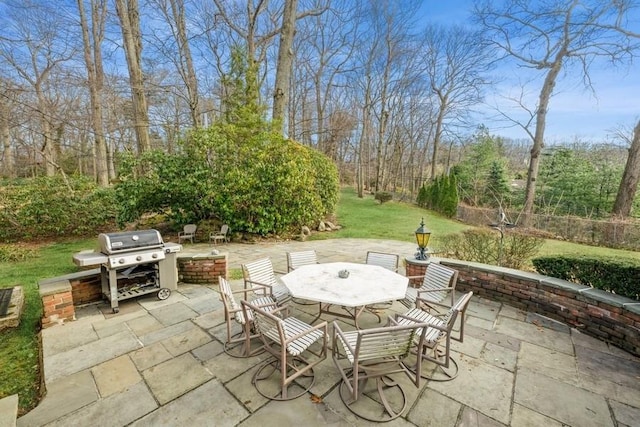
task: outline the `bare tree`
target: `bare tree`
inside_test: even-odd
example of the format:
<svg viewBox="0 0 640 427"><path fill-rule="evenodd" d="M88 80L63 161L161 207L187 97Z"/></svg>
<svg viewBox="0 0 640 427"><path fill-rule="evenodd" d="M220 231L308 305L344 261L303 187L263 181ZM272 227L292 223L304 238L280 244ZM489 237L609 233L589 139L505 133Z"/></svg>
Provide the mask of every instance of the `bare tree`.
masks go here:
<svg viewBox="0 0 640 427"><path fill-rule="evenodd" d="M84 58L86 66L91 108L91 122L95 144L95 174L99 186L107 186L109 182L106 141L104 135L102 104L102 90L104 82L104 74L102 62L102 50L101 46L104 36L104 28L107 10L106 5L106 0L91 0L91 31L90 31L84 8L84 0L78 0L78 7L84 50Z"/></svg>
<svg viewBox="0 0 640 427"><path fill-rule="evenodd" d="M156 31L155 38L163 55L169 62L173 63L186 93L184 97L188 106L192 127L200 127L202 122L202 115L199 98L198 80L191 51L190 42L187 32L187 25L185 0L150 0L150 3L158 13L160 13L168 26L174 43L167 42L166 31L163 26ZM181 92L181 87L177 90Z"/></svg>
<svg viewBox="0 0 640 427"><path fill-rule="evenodd" d="M424 33L424 65L425 73L428 77L430 89L435 98L437 113L435 120L435 126L431 167L431 179L435 179L441 140L448 124L464 124L464 119L468 116L469 110L481 102L483 88L488 82L486 75L490 61L488 50L483 48L478 42L480 35L476 32L460 26L455 26L446 28L435 25L429 25Z"/></svg>
<svg viewBox="0 0 640 427"><path fill-rule="evenodd" d="M58 155L61 150L59 144L61 135L55 130L60 128L59 118L55 114L57 85L53 77L66 61L70 60L76 53L77 45L67 30L68 24L63 18L56 7L44 2L26 1L20 4L7 5L0 26L2 33L0 37L0 56L11 70L16 82L21 81L31 90L34 98L33 103L29 102L30 115L36 115L38 122L37 139L40 143L32 145L32 149L40 154L48 176L53 176L58 168Z"/></svg>
<svg viewBox="0 0 640 427"><path fill-rule="evenodd" d="M529 122L520 124L532 140L523 214L523 225L529 224L534 205L537 179L550 100L562 71L577 68L582 71L571 75L581 77L584 83L591 89L590 67L599 56L615 62L631 57L636 47L621 26L632 6L632 1L564 0L545 2L531 2L527 0L514 0L498 3L488 0L476 4L475 13L478 22L484 29L486 42L502 53L504 58L514 61L523 67L539 71L543 77L535 109L530 109L534 114Z"/></svg>
<svg viewBox="0 0 640 427"><path fill-rule="evenodd" d="M15 177L15 161L13 147L10 134L11 124L11 113L13 105L14 92L10 86L8 81L0 78L0 145L3 149L2 156L2 174L4 177L13 178Z"/></svg>
<svg viewBox="0 0 640 427"><path fill-rule="evenodd" d="M640 179L640 119L633 130L633 134L623 175L620 184L616 199L613 206L612 215L623 218L629 217L631 213L633 203L637 190Z"/></svg>
<svg viewBox="0 0 640 427"><path fill-rule="evenodd" d="M273 100L273 110L272 117L275 122L282 122L284 118L284 113L285 109L288 104L289 91L294 54L292 50L295 31L297 4L297 0L285 0L285 4L282 19L282 25L280 33L280 42L278 51L278 55L276 77ZM281 127L285 123L280 123Z"/></svg>
<svg viewBox="0 0 640 427"><path fill-rule="evenodd" d="M148 109L144 85L143 75L141 65L142 41L140 27L138 0L115 0L116 8L119 20L123 38L124 48L129 74L130 84L132 95L134 125L138 147L138 152L141 153L149 150L151 146L149 135L149 124Z"/></svg>

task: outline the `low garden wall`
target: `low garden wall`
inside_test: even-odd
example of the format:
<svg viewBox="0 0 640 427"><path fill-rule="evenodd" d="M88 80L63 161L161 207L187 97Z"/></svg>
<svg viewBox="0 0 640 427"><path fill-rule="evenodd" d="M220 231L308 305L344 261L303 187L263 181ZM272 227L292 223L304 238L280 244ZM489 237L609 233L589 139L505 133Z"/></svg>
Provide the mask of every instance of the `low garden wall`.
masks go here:
<svg viewBox="0 0 640 427"><path fill-rule="evenodd" d="M458 270L459 274L456 289L463 292L473 291L475 295L491 300L502 302L523 310L540 314L567 324L587 334L608 342L636 356L640 356L640 302L601 290L538 274L483 264L441 258L440 263Z"/></svg>
<svg viewBox="0 0 640 427"><path fill-rule="evenodd" d="M103 300L101 285L100 268L96 268L53 278L45 279L39 282L39 291L43 306L42 329L58 324L75 319L75 307ZM177 261L178 277L181 282L199 284L218 284L218 277L228 278L227 254L202 254L178 256Z"/></svg>

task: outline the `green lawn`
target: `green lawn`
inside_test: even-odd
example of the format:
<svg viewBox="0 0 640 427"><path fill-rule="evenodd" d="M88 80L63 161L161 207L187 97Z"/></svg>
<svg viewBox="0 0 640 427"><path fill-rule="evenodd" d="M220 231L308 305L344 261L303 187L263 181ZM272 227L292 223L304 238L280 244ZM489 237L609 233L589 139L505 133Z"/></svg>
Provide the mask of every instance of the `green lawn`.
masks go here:
<svg viewBox="0 0 640 427"><path fill-rule="evenodd" d="M39 248L37 257L27 261L11 263L0 262L0 288L22 285L25 291L26 307L20 326L16 329L0 332L0 398L19 392L21 412L26 412L38 403L39 395L39 374L37 333L42 312L37 286L39 280L77 271L72 262L72 255L80 250L96 247L96 237L70 242L47 244ZM448 219L408 203L388 202L381 205L370 195L360 200L353 189L347 187L342 191L337 213L342 230L331 233L314 234L313 239L334 238L367 238L414 241L414 233L423 217L427 227L432 231L430 247L435 247L449 235L457 233L469 227L457 221ZM640 259L640 253L588 246L553 240L547 240L541 251L541 255L564 254L576 254L603 255Z"/></svg>

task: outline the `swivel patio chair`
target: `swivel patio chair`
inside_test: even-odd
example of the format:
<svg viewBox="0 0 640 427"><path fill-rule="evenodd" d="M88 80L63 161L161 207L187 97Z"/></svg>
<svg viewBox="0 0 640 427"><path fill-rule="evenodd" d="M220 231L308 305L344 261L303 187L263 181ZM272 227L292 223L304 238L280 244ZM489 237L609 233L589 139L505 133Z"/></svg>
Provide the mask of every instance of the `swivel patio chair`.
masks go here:
<svg viewBox="0 0 640 427"><path fill-rule="evenodd" d="M286 252L287 260L287 271L290 272L299 267L306 265L318 264L317 255L315 250L306 250L308 251ZM317 303L306 300L298 298L291 299L297 304L306 305L313 305Z"/></svg>
<svg viewBox="0 0 640 427"><path fill-rule="evenodd" d="M254 292L243 289L233 291L228 281L222 277L219 277L220 296L223 303L226 326L226 340L224 344L224 352L233 357L244 358L256 355L262 353L264 350L261 345L258 349L251 350L251 342L253 338L258 338L258 334L252 333L253 321L252 312L245 313L241 305L237 303L234 294L243 294L242 299L247 300L249 295L247 294ZM256 305L264 309L274 309L277 307L275 301L269 296L261 296L252 300L252 304ZM242 327L241 331L233 335L232 330L234 321Z"/></svg>
<svg viewBox="0 0 640 427"><path fill-rule="evenodd" d="M421 303L424 304L423 308L427 309L437 309L439 307L444 307L448 308L452 306L455 299L455 288L458 277L458 271L437 263L429 263L424 276L410 276L409 279L418 278L423 278L420 288L407 287L405 298L399 301L408 308L414 308L418 296L421 300ZM443 303L449 297L451 302L447 304Z"/></svg>
<svg viewBox="0 0 640 427"><path fill-rule="evenodd" d="M452 357L450 349L451 340L462 342L464 337L464 325L466 308L474 292L468 292L458 299L454 305L443 315L439 316L429 313L416 307L403 314L396 314L396 321L402 325L427 324L425 338L421 344L414 339L416 359L417 361L413 371L420 372L422 377L433 381L448 381L457 377L459 370L457 361ZM461 325L458 336L453 335L453 327L459 315L461 321ZM430 362L428 365L424 364L420 365L420 360ZM416 305L420 307L420 299ZM429 374L429 368L433 368Z"/></svg>
<svg viewBox="0 0 640 427"><path fill-rule="evenodd" d="M195 236L196 236L197 226L196 224L187 224L183 226L183 231L179 232L178 235L178 243L182 243L183 240L189 240L193 245Z"/></svg>
<svg viewBox="0 0 640 427"><path fill-rule="evenodd" d="M314 367L326 359L328 334L326 321L314 326L308 324L294 317L287 316L289 307L283 306L271 311L267 311L245 300L241 301L246 316L253 316L256 331L260 334L265 350L273 356L259 367L252 379L252 383L260 394L268 399L275 400L290 400L302 396L312 387L315 381Z"/></svg>
<svg viewBox="0 0 640 427"><path fill-rule="evenodd" d="M265 296L269 295L274 298L278 305L284 304L291 300L291 296L285 285L278 280L270 258L263 258L246 264L242 264L242 268L244 279L244 285L245 289L254 289L257 294L261 294Z"/></svg>
<svg viewBox="0 0 640 427"><path fill-rule="evenodd" d="M399 255L395 254L371 251L368 251L366 256L365 263L369 265L376 265L385 268L394 272L398 272L399 259ZM383 310L393 304L393 300L392 302L370 305L366 307L369 312L379 317L377 311Z"/></svg>
<svg viewBox="0 0 640 427"><path fill-rule="evenodd" d="M399 255L395 254L379 252L372 251L368 251L366 257L365 263L371 265L376 265L390 270L396 272L398 271L399 261Z"/></svg>
<svg viewBox="0 0 640 427"><path fill-rule="evenodd" d="M213 243L215 245L220 241L224 243L228 243L229 241L229 237L228 235L229 231L229 227L227 224L223 224L218 232L211 232L209 236L209 244Z"/></svg>
<svg viewBox="0 0 640 427"><path fill-rule="evenodd" d="M308 251L286 252L287 260L287 270L288 272L292 271L297 268L304 265L316 264L318 263L317 256L315 250L306 250Z"/></svg>
<svg viewBox="0 0 640 427"><path fill-rule="evenodd" d="M400 416L406 408L407 402L405 393L400 383L391 377L392 374L402 372L407 375L416 387L420 387L421 359L417 359L415 370L409 369L404 362L409 355L414 341L421 347L425 338L426 324L413 323L404 325L397 324L391 317L387 326L377 328L344 332L334 320L333 325L332 358L343 379L339 387L339 394L343 402L351 412L364 419L376 422L387 422ZM384 409L382 412L376 402L381 403ZM375 379L375 384L368 383L368 379ZM375 396L376 391L379 397Z"/></svg>

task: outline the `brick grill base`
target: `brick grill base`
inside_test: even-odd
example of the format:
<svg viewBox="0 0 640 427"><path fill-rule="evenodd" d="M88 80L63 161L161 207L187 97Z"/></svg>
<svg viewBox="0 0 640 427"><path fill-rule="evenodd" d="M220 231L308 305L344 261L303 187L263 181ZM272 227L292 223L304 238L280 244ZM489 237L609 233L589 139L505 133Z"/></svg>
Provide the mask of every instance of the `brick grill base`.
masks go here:
<svg viewBox="0 0 640 427"><path fill-rule="evenodd" d="M100 269L94 268L63 276L39 281L39 291L43 306L42 328L44 328L75 319L75 306L98 302L103 300L101 285ZM177 257L178 276L181 282L196 284L219 284L218 277L228 278L227 253L217 255L201 255Z"/></svg>

